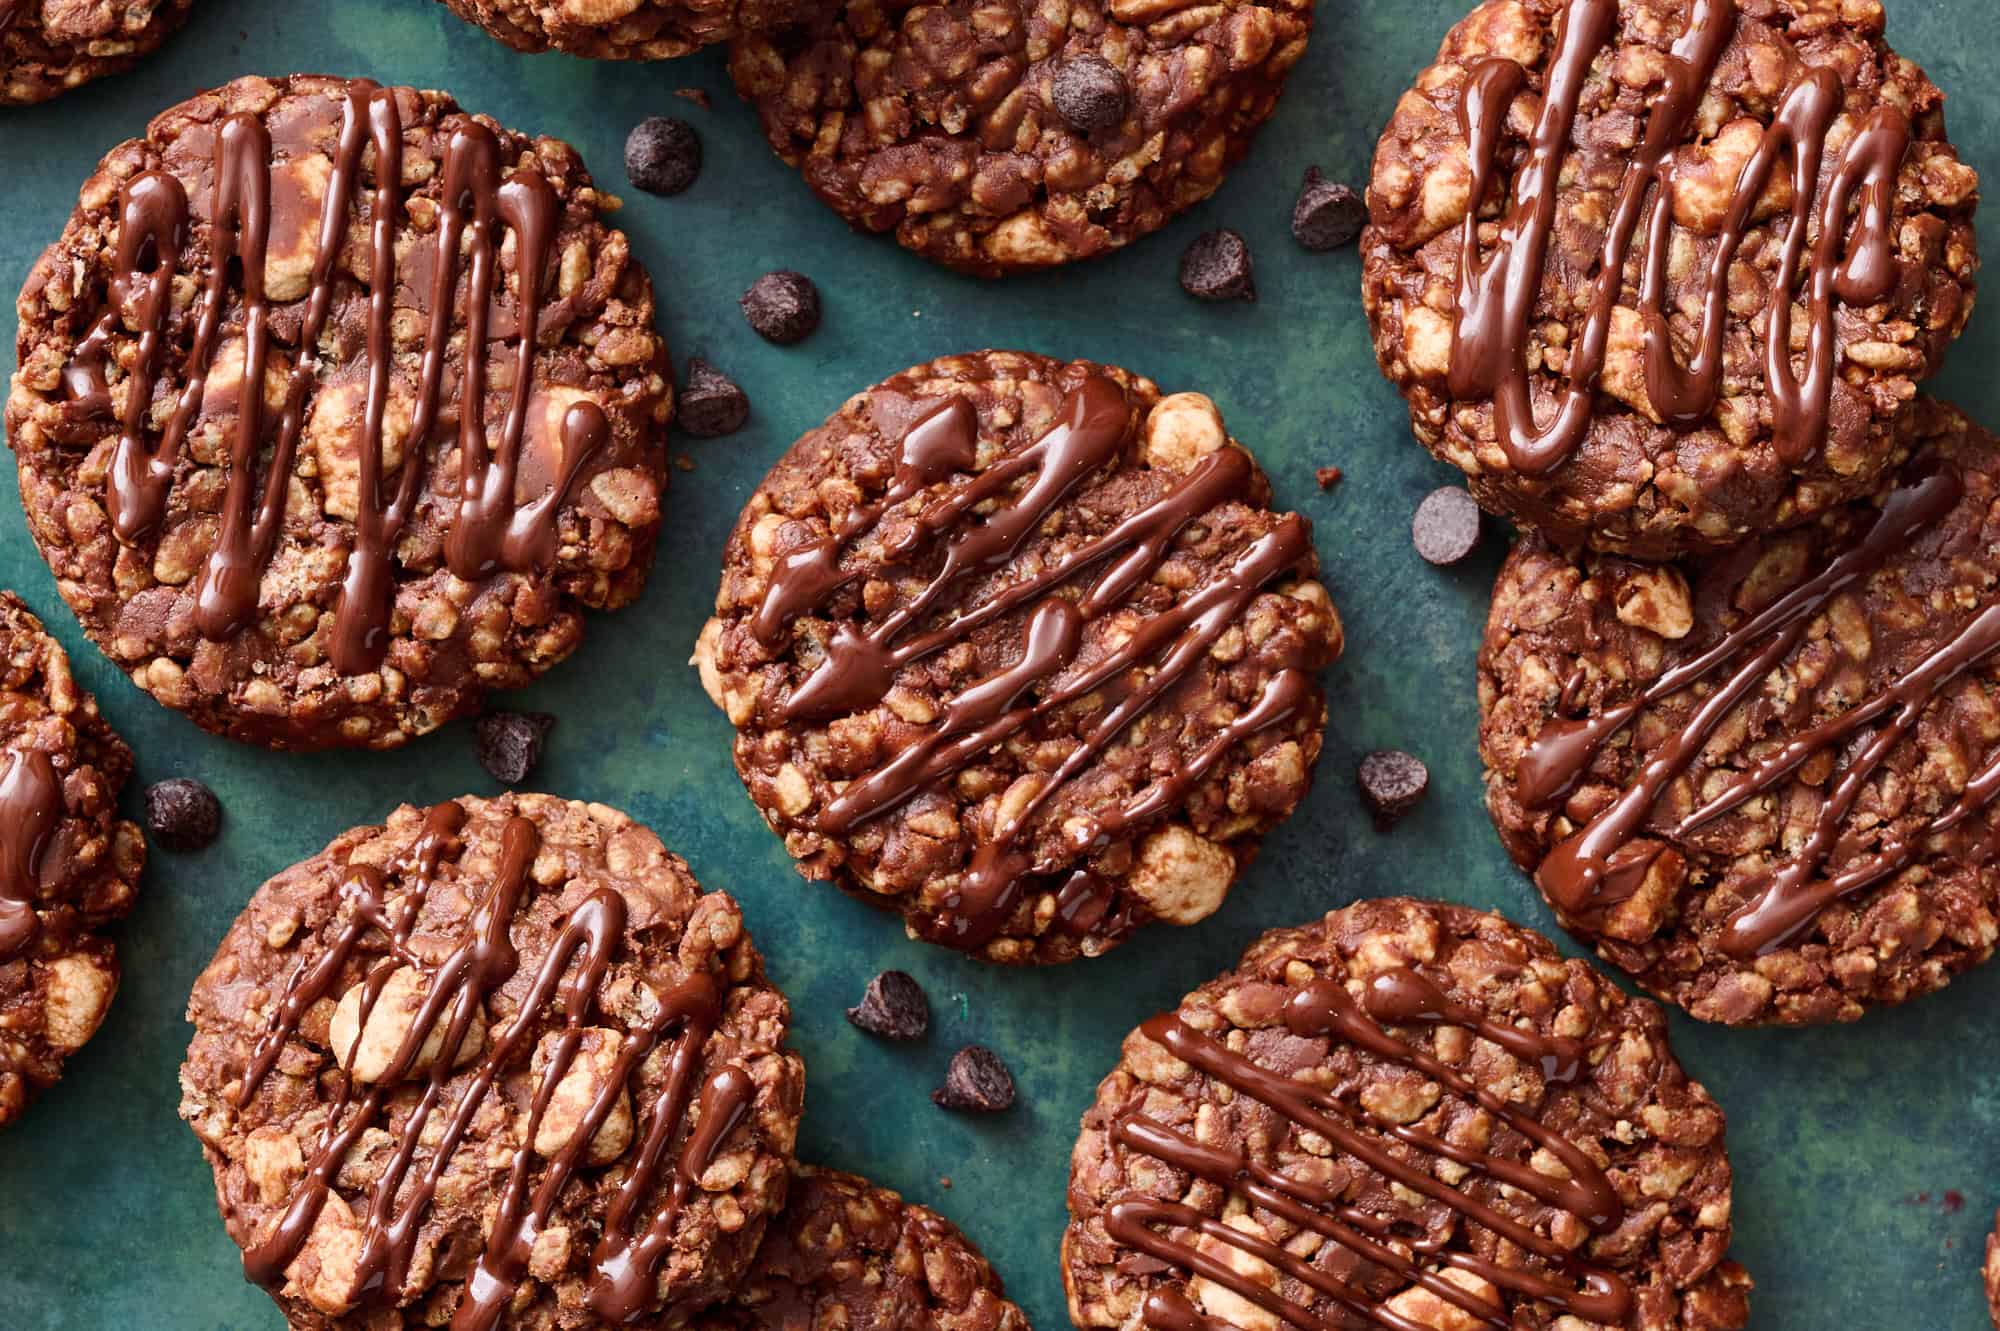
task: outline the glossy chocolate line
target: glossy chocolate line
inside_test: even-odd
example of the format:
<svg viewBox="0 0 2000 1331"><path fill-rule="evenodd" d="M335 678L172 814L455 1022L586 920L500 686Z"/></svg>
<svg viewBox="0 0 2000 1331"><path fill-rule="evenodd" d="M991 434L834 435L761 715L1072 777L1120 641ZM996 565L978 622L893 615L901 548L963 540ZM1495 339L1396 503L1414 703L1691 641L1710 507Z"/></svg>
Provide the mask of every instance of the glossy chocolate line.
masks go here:
<svg viewBox="0 0 2000 1331"><path fill-rule="evenodd" d="M61 781L48 755L40 750L11 750L6 753L4 770L0 770L0 964L24 952L40 929L35 907L40 860L64 812Z"/></svg>
<svg viewBox="0 0 2000 1331"><path fill-rule="evenodd" d="M8 31L16 24L25 7L27 0L0 0L0 36Z"/></svg>
<svg viewBox="0 0 2000 1331"><path fill-rule="evenodd" d="M114 456L134 457L142 447L141 431L155 383L163 341L163 328L188 216L188 200L179 179L161 171L147 171L136 174L121 187L119 232L115 261L117 269L108 283L108 306L79 345L62 373L67 395L79 413L87 417L109 414L111 403L105 368L111 336L121 324L123 306L134 301L141 334Z"/></svg>

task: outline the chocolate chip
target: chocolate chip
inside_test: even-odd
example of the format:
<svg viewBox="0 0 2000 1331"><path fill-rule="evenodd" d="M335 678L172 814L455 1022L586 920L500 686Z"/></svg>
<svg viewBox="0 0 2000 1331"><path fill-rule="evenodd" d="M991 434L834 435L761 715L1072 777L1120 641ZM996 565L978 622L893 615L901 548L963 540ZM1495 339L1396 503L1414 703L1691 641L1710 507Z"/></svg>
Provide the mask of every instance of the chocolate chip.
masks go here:
<svg viewBox="0 0 2000 1331"><path fill-rule="evenodd" d="M1328 466L1316 469L1315 476L1320 489L1324 491L1330 491L1340 483L1344 474L1341 468L1337 466Z"/></svg>
<svg viewBox="0 0 2000 1331"><path fill-rule="evenodd" d="M475 725L477 762L495 779L505 785L515 785L527 779L541 759L545 740L556 720L554 716L543 713L491 712L480 717Z"/></svg>
<svg viewBox="0 0 2000 1331"><path fill-rule="evenodd" d="M193 779L175 778L156 783L146 789L144 799L147 828L152 841L166 850L177 852L199 851L211 845L219 833L222 817L220 801L206 785Z"/></svg>
<svg viewBox="0 0 2000 1331"><path fill-rule="evenodd" d="M629 133L625 148L625 165L632 184L638 189L658 195L675 195L687 189L700 173L703 157L701 141L695 129L688 123L677 118L655 116L644 120Z"/></svg>
<svg viewBox="0 0 2000 1331"><path fill-rule="evenodd" d="M1179 283L1188 294L1207 301L1237 300L1254 302L1256 297L1250 252L1240 233L1224 228L1197 236L1183 254L1179 272Z"/></svg>
<svg viewBox="0 0 2000 1331"><path fill-rule="evenodd" d="M930 1010L926 995L916 980L903 971L884 971L870 981L860 1004L847 1010L847 1018L856 1027L868 1033L892 1040L911 1041L922 1038L929 1030Z"/></svg>
<svg viewBox="0 0 2000 1331"><path fill-rule="evenodd" d="M1297 242L1308 251L1322 252L1354 243L1368 220L1367 207L1361 195L1347 185L1326 180L1317 167L1308 167L1293 212L1291 230Z"/></svg>
<svg viewBox="0 0 2000 1331"><path fill-rule="evenodd" d="M789 270L778 270L759 277L740 299L740 306L751 328L766 340L782 345L798 343L818 328L821 317L820 296L814 283L803 274Z"/></svg>
<svg viewBox="0 0 2000 1331"><path fill-rule="evenodd" d="M1412 521L1412 538L1419 555L1431 564L1442 566L1456 564L1469 556L1478 544L1481 533L1481 512L1476 502L1464 488L1448 486L1434 491L1421 502Z"/></svg>
<svg viewBox="0 0 2000 1331"><path fill-rule="evenodd" d="M944 1109L963 1112L990 1113L1005 1110L1013 1104L1016 1092L1013 1078L997 1054L982 1046L972 1045L961 1049L951 1061L943 1085L932 1093L933 1102Z"/></svg>
<svg viewBox="0 0 2000 1331"><path fill-rule="evenodd" d="M683 87L675 90L675 96L707 110L711 108L711 99L706 91L698 87Z"/></svg>
<svg viewBox="0 0 2000 1331"><path fill-rule="evenodd" d="M1357 782L1364 801L1372 811L1378 829L1386 831L1407 814L1421 801L1427 790L1429 776L1427 768L1421 760L1405 752L1391 750L1371 752L1362 759L1357 770Z"/></svg>
<svg viewBox="0 0 2000 1331"><path fill-rule="evenodd" d="M701 358L691 358L688 365L687 385L677 401L676 420L682 432L700 438L710 438L731 434L743 426L750 411L750 400L738 385Z"/></svg>
<svg viewBox="0 0 2000 1331"><path fill-rule="evenodd" d="M1129 95L1125 78L1113 65L1098 56L1084 55L1063 62L1054 76L1052 94L1056 110L1071 126L1086 133L1116 126L1123 121L1128 107Z"/></svg>

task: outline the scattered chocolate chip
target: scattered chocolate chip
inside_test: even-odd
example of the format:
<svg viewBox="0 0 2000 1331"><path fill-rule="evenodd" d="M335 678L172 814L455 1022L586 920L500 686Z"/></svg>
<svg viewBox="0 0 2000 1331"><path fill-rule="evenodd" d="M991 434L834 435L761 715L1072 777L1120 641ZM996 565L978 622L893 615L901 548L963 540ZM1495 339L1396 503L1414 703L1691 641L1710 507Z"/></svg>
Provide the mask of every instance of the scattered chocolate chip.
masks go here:
<svg viewBox="0 0 2000 1331"><path fill-rule="evenodd" d="M1071 126L1086 133L1116 126L1124 120L1129 101L1128 86L1121 72L1102 58L1094 55L1083 55L1063 62L1054 76L1052 94L1056 110Z"/></svg>
<svg viewBox="0 0 2000 1331"><path fill-rule="evenodd" d="M1412 522L1412 538L1419 555L1431 564L1443 566L1455 564L1469 556L1478 544L1481 533L1481 514L1477 503L1465 489L1448 485L1432 492L1419 505Z"/></svg>
<svg viewBox="0 0 2000 1331"><path fill-rule="evenodd" d="M1293 212L1291 228L1295 240L1308 251L1322 252L1354 243L1368 220L1367 206L1361 195L1347 185L1326 180L1317 167L1308 167Z"/></svg>
<svg viewBox="0 0 2000 1331"><path fill-rule="evenodd" d="M153 784L144 793L147 828L152 841L166 850L177 852L199 851L213 843L219 833L222 817L220 801L205 784L189 778L173 778Z"/></svg>
<svg viewBox="0 0 2000 1331"><path fill-rule="evenodd" d="M1322 491L1330 491L1340 483L1344 474L1341 468L1337 466L1318 467L1315 474L1317 482Z"/></svg>
<svg viewBox="0 0 2000 1331"><path fill-rule="evenodd" d="M477 760L484 769L500 783L511 786L525 781L540 761L546 737L557 719L544 713L503 712L489 712L479 718L475 726Z"/></svg>
<svg viewBox="0 0 2000 1331"><path fill-rule="evenodd" d="M697 357L689 360L686 387L679 397L675 416L681 431L698 438L711 438L730 434L741 428L747 419L750 409L749 398L738 385L707 362Z"/></svg>
<svg viewBox="0 0 2000 1331"><path fill-rule="evenodd" d="M883 972L870 980L860 1004L847 1010L847 1019L856 1027L870 1034L893 1040L910 1041L922 1038L929 1030L930 1010L926 995L916 980L905 972L891 970Z"/></svg>
<svg viewBox="0 0 2000 1331"><path fill-rule="evenodd" d="M1226 228L1204 233L1196 238L1183 254L1179 272L1180 284L1189 295L1208 301L1255 301L1256 297L1250 252L1240 233Z"/></svg>
<svg viewBox="0 0 2000 1331"><path fill-rule="evenodd" d="M1405 816L1421 801L1427 790L1429 776L1426 764L1404 751L1372 751L1362 759L1357 770L1357 780L1362 797L1373 813L1377 828L1385 832Z"/></svg>
<svg viewBox="0 0 2000 1331"><path fill-rule="evenodd" d="M674 95L706 110L711 108L711 100L706 90L696 87L683 87L675 90Z"/></svg>
<svg viewBox="0 0 2000 1331"><path fill-rule="evenodd" d="M751 328L766 340L782 345L794 344L804 339L818 327L821 317L820 294L811 279L796 271L778 270L759 277L740 299L740 306Z"/></svg>
<svg viewBox="0 0 2000 1331"><path fill-rule="evenodd" d="M638 189L658 195L675 195L687 189L699 174L703 158L701 141L696 131L689 123L676 118L655 116L643 121L630 132L625 147L625 165L632 184Z"/></svg>
<svg viewBox="0 0 2000 1331"><path fill-rule="evenodd" d="M944 1109L963 1112L989 1113L1005 1110L1013 1104L1016 1092L1013 1078L999 1056L984 1046L971 1045L961 1049L951 1061L943 1085L932 1093L933 1102Z"/></svg>

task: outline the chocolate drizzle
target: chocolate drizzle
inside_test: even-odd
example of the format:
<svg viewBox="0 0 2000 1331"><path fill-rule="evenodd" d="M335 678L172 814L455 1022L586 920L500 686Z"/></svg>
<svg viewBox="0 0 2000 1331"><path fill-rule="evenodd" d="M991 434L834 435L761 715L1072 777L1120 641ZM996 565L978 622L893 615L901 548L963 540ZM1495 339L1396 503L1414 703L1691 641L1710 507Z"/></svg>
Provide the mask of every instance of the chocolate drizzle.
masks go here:
<svg viewBox="0 0 2000 1331"><path fill-rule="evenodd" d="M392 907L384 875L369 865L351 865L340 890L349 918L318 960L294 970L252 1054L236 1100L248 1106L308 1009L331 995L364 937L387 938L386 955L365 974L354 1046L340 1054L344 1078L303 1184L274 1228L244 1254L246 1276L273 1287L304 1248L348 1152L381 1115L388 1096L434 1047L422 1092L369 1199L356 1264L356 1300L386 1306L400 1301L421 1227L454 1155L503 1072L526 1055L551 1001L559 1004L563 1022L540 1077L485 1246L467 1280L450 1331L492 1331L524 1278L531 1249L565 1185L646 1058L663 1038L672 1040L667 1081L651 1110L644 1145L618 1193L591 1285L592 1304L614 1321L629 1321L652 1304L659 1266L687 1194L754 1099L755 1087L740 1069L727 1066L710 1077L679 1160L670 1200L632 1245L621 1228L653 1190L660 1157L687 1117L691 1079L722 1010L717 978L699 971L665 994L623 1038L612 1071L570 1138L530 1189L535 1140L558 1087L576 1060L591 1013L626 930L627 901L609 886L592 891L571 911L506 1027L494 1032L436 1129L431 1125L457 1073L457 1057L487 1001L520 967L509 933L542 843L532 822L515 816L503 828L501 861L490 891L474 910L466 936L434 970L410 955L409 938L445 855L454 851L465 817L462 806L448 802L432 809L405 859L403 891ZM408 964L429 971L422 1001L390 1064L349 1113L357 1051L391 975ZM411 1182L417 1151L426 1144L431 1158Z"/></svg>
<svg viewBox="0 0 2000 1331"><path fill-rule="evenodd" d="M107 487L116 538L131 546L156 536L163 524L188 432L200 414L222 337L232 274L239 275L243 365L223 512L196 584L195 625L209 641L226 641L249 625L282 528L308 402L323 370L319 351L368 148L375 149L370 241L367 398L359 457L358 513L327 654L342 675L374 671L384 660L393 595L390 561L416 501L440 421L445 361L457 305L465 309L464 364L458 391L459 496L444 548L450 571L467 582L544 568L554 559L559 510L610 431L602 409L585 400L570 407L562 424L563 467L546 493L526 503L518 497L523 439L533 390L535 344L560 214L560 203L543 175L525 168L502 177L499 139L477 120L457 118L443 156L444 189L431 269L430 314L415 413L394 495L384 497L384 433L394 349L390 325L397 282L396 226L402 215L403 124L396 91L359 79L349 83L319 224L310 290L261 488L255 473L268 436L264 390L272 340L264 274L272 225L272 142L259 116L230 115L217 130L206 284L175 405L157 442L145 431L189 212L180 180L159 170L138 174L121 191L121 228L109 307L79 344L64 374L70 402L83 416L107 414L111 405L104 371L110 337L127 317L141 335ZM516 364L498 450L489 457L484 419L490 332L502 225L517 237ZM470 253L464 300L457 297L462 255Z"/></svg>
<svg viewBox="0 0 2000 1331"><path fill-rule="evenodd" d="M1898 280L1889 215L1896 178L1911 138L1907 115L1887 102L1870 110L1834 160L1824 193L1819 189L1829 130L1842 109L1845 93L1836 70L1797 66L1763 139L1737 178L1701 286L1702 319L1693 361L1684 368L1674 350L1665 309L1667 268L1672 249L1672 155L1684 141L1737 22L1734 0L1690 0L1686 25L1664 64L1665 85L1650 109L1642 141L1630 156L1605 233L1583 325L1567 358L1568 383L1549 422L1537 424L1526 363L1530 328L1556 223L1559 181L1584 89L1617 21L1617 0L1571 0L1563 13L1529 148L1492 257L1479 257L1480 207L1493 188L1509 108L1527 86L1528 70L1504 56L1484 59L1470 73L1458 111L1471 162L1470 201L1461 230L1459 281L1447 386L1458 400L1492 397L1498 439L1514 469L1542 476L1571 456L1587 435L1632 246L1644 228L1639 304L1647 395L1659 418L1674 428L1693 428L1710 414L1718 401L1731 267L1778 163L1790 156L1793 205L1769 299L1765 373L1778 458L1796 467L1824 445L1835 367L1834 299L1866 306L1888 294ZM1794 372L1790 334L1791 300L1810 236L1815 236L1807 276L1808 331L1803 379ZM1858 196L1860 205L1851 228L1846 219Z"/></svg>
<svg viewBox="0 0 2000 1331"><path fill-rule="evenodd" d="M9 750L0 766L0 964L22 953L35 937L40 927L35 907L40 860L64 810L61 781L48 755L38 750Z"/></svg>
<svg viewBox="0 0 2000 1331"><path fill-rule="evenodd" d="M1112 1136L1123 1146L1231 1193L1432 1294L1493 1331L1514 1325L1505 1308L1443 1277L1433 1266L1465 1270L1499 1289L1549 1303L1592 1324L1623 1325L1632 1310L1632 1291L1620 1274L1582 1261L1555 1239L1434 1176L1430 1169L1381 1139L1454 1162L1549 1207L1569 1212L1600 1235L1618 1228L1626 1211L1613 1183L1588 1154L1538 1119L1385 1029L1386 1025L1455 1024L1540 1065L1548 1086L1572 1086L1581 1080L1586 1050L1579 1042L1501 1025L1450 1000L1434 982L1410 968L1375 975L1359 1002L1337 981L1319 978L1294 991L1283 1009L1286 1028L1297 1039L1338 1040L1410 1070L1475 1103L1564 1165L1568 1178L1553 1178L1522 1162L1462 1146L1417 1127L1378 1120L1366 1131L1367 1111L1333 1091L1264 1068L1168 1012L1145 1023L1143 1034L1194 1069L1329 1141L1340 1153L1543 1260L1551 1274L1507 1265L1449 1246L1452 1229L1408 1233L1411 1221L1344 1203L1351 1176L1325 1185L1292 1179L1236 1148L1205 1144L1136 1110L1115 1123ZM1344 1316L1325 1317L1246 1274L1191 1239L1194 1234L1264 1262L1349 1314L1391 1331L1422 1331L1427 1325L1405 1317L1355 1281L1182 1203L1132 1195L1115 1200L1106 1211L1106 1229L1116 1242L1231 1291L1301 1331L1330 1331L1353 1324ZM1141 1319L1156 1331L1218 1331L1226 1324L1203 1315L1178 1288L1149 1293Z"/></svg>
<svg viewBox="0 0 2000 1331"><path fill-rule="evenodd" d="M0 35L3 35L15 25L25 8L27 0L0 0Z"/></svg>
<svg viewBox="0 0 2000 1331"><path fill-rule="evenodd" d="M1064 397L1053 429L923 508L883 552L891 560L907 559L932 540L944 540L939 569L911 601L866 629L838 622L825 644L824 657L777 708L787 721L821 720L874 705L889 692L900 669L965 639L972 631L1032 601L1019 659L949 698L935 727L835 795L808 825L835 838L908 801L927 785L951 776L1034 721L1102 689L1112 692L1113 703L1017 813L990 831L935 917L914 925L929 940L968 950L983 947L1007 923L1030 873L1046 872L1018 842L1053 796L1089 766L1120 733L1188 674L1266 584L1312 559L1310 532L1304 520L1291 514L1243 551L1221 576L1140 625L1132 637L1068 676L1089 622L1116 608L1160 566L1175 535L1205 512L1247 493L1255 475L1247 453L1229 446L1205 456L1161 496L1118 522L1111 530L929 632L911 632L947 593L970 577L1005 564L1082 481L1117 458L1129 434L1129 408L1117 383L1091 375ZM881 500L852 509L832 534L781 557L752 622L752 632L771 649L789 620L818 607L862 572L839 569L840 551L928 487L973 465L978 419L964 399L952 398L929 411L905 434L892 484ZM1175 773L1090 825L1069 848L1080 856L1179 803L1233 745L1292 718L1312 703L1312 682L1300 668L1274 673L1258 703L1215 735ZM1093 908L1100 918L1109 903L1079 887L1065 921ZM1001 500L1025 476L1021 492L978 522L967 519L973 508ZM1061 589L1084 573L1102 569L1073 596ZM1156 669L1140 683L1119 677L1149 663Z"/></svg>

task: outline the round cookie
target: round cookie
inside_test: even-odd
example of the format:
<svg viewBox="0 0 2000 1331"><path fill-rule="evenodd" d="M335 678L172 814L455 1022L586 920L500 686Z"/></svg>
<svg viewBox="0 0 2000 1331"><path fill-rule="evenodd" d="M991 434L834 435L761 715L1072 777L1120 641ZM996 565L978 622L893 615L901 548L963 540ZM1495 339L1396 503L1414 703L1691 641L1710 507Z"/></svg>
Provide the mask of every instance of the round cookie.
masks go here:
<svg viewBox="0 0 2000 1331"><path fill-rule="evenodd" d="M1286 76L1303 52L1311 22L1311 0L1230 0L1211 6L1141 0L1083 0L1058 8L1014 0L878 5L869 0L846 0L793 27L745 37L732 47L730 66L740 92L756 105L771 146L850 225L875 232L893 231L902 246L955 269L986 276L1038 269L1105 253L1156 230L1215 191L1274 108Z"/></svg>
<svg viewBox="0 0 2000 1331"><path fill-rule="evenodd" d="M784 1212L774 1220L752 1267L730 1297L695 1318L695 1331L812 1331L837 1327L845 1331L1029 1331L1024 1312L1005 1298L1001 1279L965 1234L941 1215L854 1175L802 1166L793 1182Z"/></svg>
<svg viewBox="0 0 2000 1331"><path fill-rule="evenodd" d="M985 352L929 362L863 391L794 445L753 494L726 546L715 614L696 645L704 685L736 727L735 761L749 794L806 875L903 914L911 935L1004 963L1054 963L1103 953L1151 918L1187 925L1215 911L1261 841L1304 797L1321 744L1327 710L1316 673L1340 654L1341 622L1320 583L1308 520L1271 509L1269 483L1203 395L1173 394L1120 370L1017 353Z"/></svg>
<svg viewBox="0 0 2000 1331"><path fill-rule="evenodd" d="M124 71L151 52L187 20L195 0L0 0L0 106L40 103L96 78Z"/></svg>
<svg viewBox="0 0 2000 1331"><path fill-rule="evenodd" d="M1651 558L1714 548L1772 527L1794 525L1864 492L1908 451L1913 384L1934 372L1974 306L1976 175L1946 143L1940 90L1884 44L1882 6L1782 0L1486 0L1446 36L1436 62L1401 99L1376 151L1364 252L1364 298L1382 371L1408 400L1414 432L1431 452L1465 471L1479 500L1563 543Z"/></svg>
<svg viewBox="0 0 2000 1331"><path fill-rule="evenodd" d="M1229 972L1126 1037L1119 1065L1100 1085L1073 1152L1063 1262L1071 1318L1079 1328L1325 1328L1329 1331L1570 1331L1588 1326L1717 1331L1745 1326L1750 1278L1729 1260L1731 1181L1721 1109L1675 1062L1660 1008L1628 997L1583 962L1561 958L1547 940L1492 913L1399 897L1359 902L1308 925L1266 933Z"/></svg>
<svg viewBox="0 0 2000 1331"><path fill-rule="evenodd" d="M533 53L553 50L600 59L657 60L674 58L753 30L767 28L794 18L804 6L800 0L441 0L454 13L516 50Z"/></svg>
<svg viewBox="0 0 2000 1331"><path fill-rule="evenodd" d="M803 1062L784 1048L790 1007L768 980L733 899L703 890L651 831L603 805L510 795L397 810L383 826L356 828L260 887L195 985L187 1013L196 1030L182 1073L182 1108L213 1169L222 1216L246 1266L301 1331L384 1331L448 1325L456 1331L594 1326L674 1327L735 1287L785 1196L803 1093Z"/></svg>
<svg viewBox="0 0 2000 1331"><path fill-rule="evenodd" d="M623 606L641 591L658 531L671 391L648 280L572 148L502 130L434 93L312 76L242 79L167 110L101 161L64 232L32 268L20 298L19 364L5 414L32 533L89 636L144 689L209 729L272 747L393 746L479 707L486 690L525 685L578 645L584 609ZM386 184L377 169L386 152L401 158Z"/></svg>
<svg viewBox="0 0 2000 1331"><path fill-rule="evenodd" d="M132 753L99 715L96 701L73 680L67 654L14 593L0 589L0 1128L20 1117L32 1097L58 1081L64 1062L95 1034L117 989L120 972L114 944L100 930L130 912L147 854L139 827L116 816L119 794L132 772Z"/></svg>
<svg viewBox="0 0 2000 1331"><path fill-rule="evenodd" d="M1740 1025L1838 1021L1928 992L1991 955L2000 930L2000 823L1991 802L2000 791L2000 518L2000 444L1953 409L1924 399L1914 415L1921 455L1872 501L1856 501L1801 527L1679 565L1644 565L1605 555L1566 556L1533 537L1518 544L1500 573L1478 666L1488 807L1510 854L1537 882L1565 925L1650 990L1704 1020Z"/></svg>

